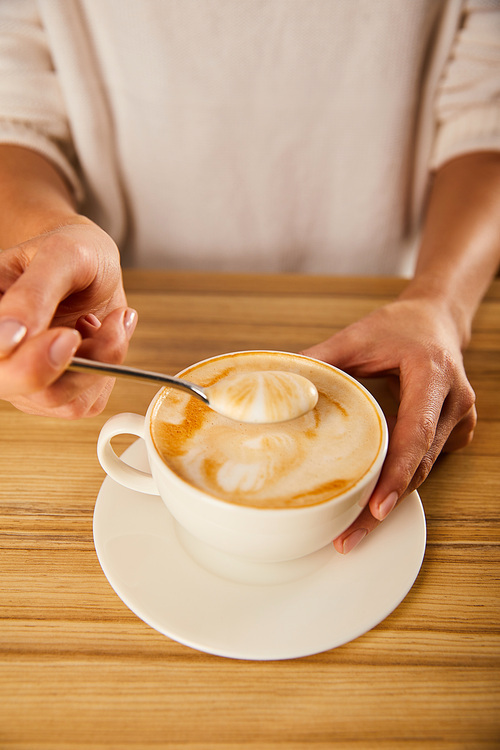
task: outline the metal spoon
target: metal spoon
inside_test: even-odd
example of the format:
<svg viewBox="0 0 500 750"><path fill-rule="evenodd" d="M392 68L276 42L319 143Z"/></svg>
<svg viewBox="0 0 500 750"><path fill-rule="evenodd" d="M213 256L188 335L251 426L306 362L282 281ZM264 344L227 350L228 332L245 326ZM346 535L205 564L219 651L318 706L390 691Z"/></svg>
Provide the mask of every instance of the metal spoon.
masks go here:
<svg viewBox="0 0 500 750"><path fill-rule="evenodd" d="M105 375L126 377L158 383L182 390L198 398L215 411L227 417L244 422L257 423L271 423L288 421L304 414L314 408L318 399L318 393L313 383L306 378L293 372L275 371L241 372L230 375L211 386L203 387L169 375L143 370L122 365L109 364L77 357L73 357L67 369L76 372L89 372Z"/></svg>

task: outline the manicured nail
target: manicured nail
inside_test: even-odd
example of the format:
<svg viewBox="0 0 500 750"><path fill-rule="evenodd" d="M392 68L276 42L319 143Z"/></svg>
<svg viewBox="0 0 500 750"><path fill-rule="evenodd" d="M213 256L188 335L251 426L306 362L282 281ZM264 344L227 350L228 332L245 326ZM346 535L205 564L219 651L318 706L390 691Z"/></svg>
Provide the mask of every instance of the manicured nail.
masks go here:
<svg viewBox="0 0 500 750"><path fill-rule="evenodd" d="M123 318L123 324L128 339L130 339L136 327L138 319L137 311L132 308L128 308L125 312Z"/></svg>
<svg viewBox="0 0 500 750"><path fill-rule="evenodd" d="M0 321L0 357L4 357L11 353L23 339L27 332L27 327L23 324L16 320L7 318Z"/></svg>
<svg viewBox="0 0 500 750"><path fill-rule="evenodd" d="M49 359L54 367L59 368L68 363L71 358L75 353L81 342L81 338L76 330L72 329L67 329L59 334L52 343L49 349Z"/></svg>
<svg viewBox="0 0 500 750"><path fill-rule="evenodd" d="M343 543L343 554L346 554L353 550L366 536L368 533L367 529L357 529L347 536Z"/></svg>
<svg viewBox="0 0 500 750"><path fill-rule="evenodd" d="M83 320L88 324L97 329L101 327L101 322L97 317L97 316L91 313L89 313L83 317Z"/></svg>
<svg viewBox="0 0 500 750"><path fill-rule="evenodd" d="M391 493L382 501L378 507L378 520L384 520L394 508L397 503L399 495L395 491Z"/></svg>

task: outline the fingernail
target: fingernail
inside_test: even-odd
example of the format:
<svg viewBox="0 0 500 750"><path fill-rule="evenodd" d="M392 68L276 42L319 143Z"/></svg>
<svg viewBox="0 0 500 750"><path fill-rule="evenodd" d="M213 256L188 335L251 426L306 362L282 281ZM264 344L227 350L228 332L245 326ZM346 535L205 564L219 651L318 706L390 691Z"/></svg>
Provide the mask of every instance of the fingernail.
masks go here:
<svg viewBox="0 0 500 750"><path fill-rule="evenodd" d="M81 338L75 329L67 329L59 334L57 337L52 343L49 349L49 358L53 366L59 368L68 363L71 358L75 353L81 342Z"/></svg>
<svg viewBox="0 0 500 750"><path fill-rule="evenodd" d="M0 321L0 357L8 355L24 338L27 332L27 327L15 319L4 319Z"/></svg>
<svg viewBox="0 0 500 750"><path fill-rule="evenodd" d="M357 529L347 536L343 543L343 554L346 554L353 550L366 536L368 532L367 529Z"/></svg>
<svg viewBox="0 0 500 750"><path fill-rule="evenodd" d="M378 507L378 520L384 520L394 508L397 503L399 495L395 491L391 493L382 501Z"/></svg>
<svg viewBox="0 0 500 750"><path fill-rule="evenodd" d="M137 325L138 317L137 311L132 308L129 308L125 311L123 319L123 323L127 337L130 339Z"/></svg>
<svg viewBox="0 0 500 750"><path fill-rule="evenodd" d="M90 313L83 317L83 320L88 324L95 328L100 328L101 326L101 321L94 314Z"/></svg>

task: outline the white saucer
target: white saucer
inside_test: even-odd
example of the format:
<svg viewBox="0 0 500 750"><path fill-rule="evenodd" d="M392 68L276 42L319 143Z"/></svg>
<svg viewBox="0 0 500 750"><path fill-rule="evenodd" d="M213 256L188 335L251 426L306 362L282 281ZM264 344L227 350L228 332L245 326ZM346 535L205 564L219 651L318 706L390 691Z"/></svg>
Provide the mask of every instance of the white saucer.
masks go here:
<svg viewBox="0 0 500 750"><path fill-rule="evenodd" d="M178 540L171 517L160 498L125 489L107 476L98 494L94 515L94 541L100 564L112 588L135 614L159 632L194 649L226 657L253 660L275 660L296 658L329 650L356 638L377 625L399 605L412 587L422 564L426 540L425 516L419 496L415 491L356 549L344 557L331 548L331 557L319 570L291 583L264 586L239 584L225 580L203 569L189 557ZM139 440L124 452L127 462L143 470L148 466L143 442Z"/></svg>

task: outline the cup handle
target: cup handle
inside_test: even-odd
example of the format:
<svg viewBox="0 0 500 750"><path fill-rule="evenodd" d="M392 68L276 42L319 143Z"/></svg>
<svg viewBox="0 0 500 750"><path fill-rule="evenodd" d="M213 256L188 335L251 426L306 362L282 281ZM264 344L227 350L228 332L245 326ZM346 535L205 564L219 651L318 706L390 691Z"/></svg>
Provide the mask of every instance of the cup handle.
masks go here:
<svg viewBox="0 0 500 750"><path fill-rule="evenodd" d="M111 445L112 438L121 434L132 434L144 439L145 418L139 414L131 413L121 413L112 417L103 425L98 439L97 450L99 461L103 469L113 480L130 489L152 495L159 495L155 482L151 474L130 466L117 455Z"/></svg>

